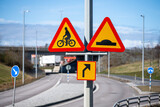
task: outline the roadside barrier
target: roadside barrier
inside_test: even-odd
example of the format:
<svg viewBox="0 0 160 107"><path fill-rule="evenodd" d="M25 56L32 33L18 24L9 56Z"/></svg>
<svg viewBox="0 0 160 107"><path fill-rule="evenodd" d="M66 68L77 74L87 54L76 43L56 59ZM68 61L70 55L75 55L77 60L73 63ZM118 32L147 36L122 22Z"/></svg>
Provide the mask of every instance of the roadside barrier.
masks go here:
<svg viewBox="0 0 160 107"><path fill-rule="evenodd" d="M143 106L148 104L150 106L153 104L160 104L160 94L154 94L150 95L137 97L128 98L115 103L113 107L126 107L137 106L140 107L143 103Z"/></svg>

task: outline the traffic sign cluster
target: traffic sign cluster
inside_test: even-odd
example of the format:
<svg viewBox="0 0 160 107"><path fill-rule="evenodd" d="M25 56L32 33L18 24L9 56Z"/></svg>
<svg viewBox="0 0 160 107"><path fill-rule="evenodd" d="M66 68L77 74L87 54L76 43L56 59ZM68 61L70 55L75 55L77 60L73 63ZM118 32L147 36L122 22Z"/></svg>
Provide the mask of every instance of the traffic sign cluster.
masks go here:
<svg viewBox="0 0 160 107"><path fill-rule="evenodd" d="M125 48L121 40L112 23L109 17L105 17L98 29L94 35L86 48L90 51L97 51L114 52L122 52L126 49ZM48 49L51 52L63 52L80 51L84 51L85 47L82 42L72 25L68 18L64 18L57 31ZM77 64L77 80L95 80L96 76L96 62L94 61L78 61Z"/></svg>

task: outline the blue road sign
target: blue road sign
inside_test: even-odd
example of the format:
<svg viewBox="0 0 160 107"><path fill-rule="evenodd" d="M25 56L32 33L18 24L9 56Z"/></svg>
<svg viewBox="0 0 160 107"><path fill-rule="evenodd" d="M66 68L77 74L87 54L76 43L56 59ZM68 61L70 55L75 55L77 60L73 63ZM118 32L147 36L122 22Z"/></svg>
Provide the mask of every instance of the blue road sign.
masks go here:
<svg viewBox="0 0 160 107"><path fill-rule="evenodd" d="M14 65L11 70L11 73L12 77L17 77L19 74L19 67L16 65Z"/></svg>
<svg viewBox="0 0 160 107"><path fill-rule="evenodd" d="M149 67L147 71L148 71L149 74L152 74L154 71L155 70L151 67Z"/></svg>

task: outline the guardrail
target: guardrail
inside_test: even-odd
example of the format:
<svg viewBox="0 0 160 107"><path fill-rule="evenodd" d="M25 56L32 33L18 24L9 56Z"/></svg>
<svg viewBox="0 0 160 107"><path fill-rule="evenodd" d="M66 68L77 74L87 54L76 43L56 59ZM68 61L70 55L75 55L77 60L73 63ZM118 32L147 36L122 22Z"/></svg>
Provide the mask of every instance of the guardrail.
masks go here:
<svg viewBox="0 0 160 107"><path fill-rule="evenodd" d="M150 106L154 103L155 105L155 103L159 103L160 105L160 94L154 94L150 95L137 97L134 97L122 100L116 103L115 103L113 107L123 107L138 106L139 107L143 104L144 104L148 103Z"/></svg>

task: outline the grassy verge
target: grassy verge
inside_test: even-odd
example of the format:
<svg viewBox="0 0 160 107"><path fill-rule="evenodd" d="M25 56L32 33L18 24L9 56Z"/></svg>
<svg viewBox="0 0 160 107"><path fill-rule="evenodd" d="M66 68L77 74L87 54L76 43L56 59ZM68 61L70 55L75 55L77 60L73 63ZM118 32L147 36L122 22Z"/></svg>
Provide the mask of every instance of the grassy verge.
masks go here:
<svg viewBox="0 0 160 107"><path fill-rule="evenodd" d="M54 66L46 66L45 67L41 67L39 68L43 70L46 69L54 69Z"/></svg>
<svg viewBox="0 0 160 107"><path fill-rule="evenodd" d="M5 65L1 63L0 64L0 91L8 90L9 89L13 88L13 80L14 82L13 77L12 79L10 72L11 74L11 67ZM16 86L20 86L23 85L22 82L22 74L20 71L20 73L16 79ZM25 84L29 83L35 80L34 78L26 74L25 75Z"/></svg>
<svg viewBox="0 0 160 107"><path fill-rule="evenodd" d="M150 92L148 91L160 93L160 86L152 86L151 90L149 90L149 86L137 86L140 90L145 91L147 91Z"/></svg>
<svg viewBox="0 0 160 107"><path fill-rule="evenodd" d="M134 63L121 65L119 66L113 67L112 66L110 70L111 74L122 75L134 76L136 75L137 77L141 77L142 75L142 68L141 64L142 66L141 62L136 62ZM152 66L154 69L154 73L152 75L152 79L159 80L160 80L160 71L157 65L158 65L157 60L154 60L152 64ZM150 62L148 59L146 62L145 60L144 66L145 64L144 69L144 76L145 78L149 78L149 75L147 71L148 67L150 67ZM108 73L108 71L102 71L104 72L100 72L103 73Z"/></svg>

